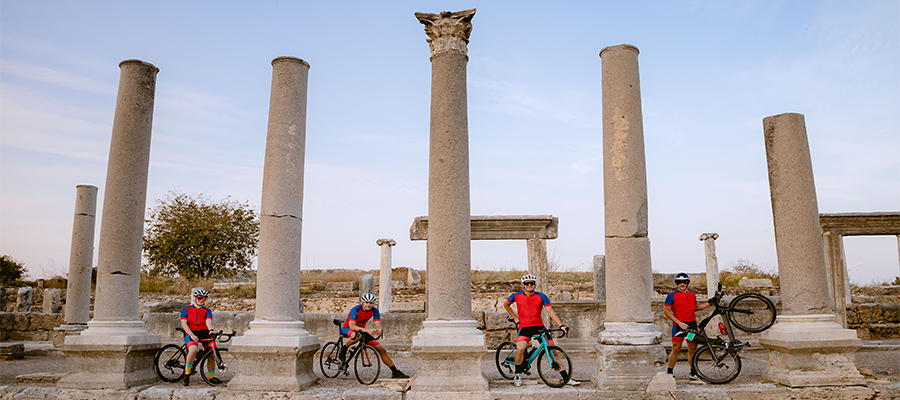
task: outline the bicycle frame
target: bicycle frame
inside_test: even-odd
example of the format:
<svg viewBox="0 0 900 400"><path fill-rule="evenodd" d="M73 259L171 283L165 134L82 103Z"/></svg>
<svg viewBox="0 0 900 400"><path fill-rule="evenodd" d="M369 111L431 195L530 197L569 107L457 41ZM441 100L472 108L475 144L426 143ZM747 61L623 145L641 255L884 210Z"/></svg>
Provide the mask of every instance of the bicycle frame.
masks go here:
<svg viewBox="0 0 900 400"><path fill-rule="evenodd" d="M559 365L552 351L550 351L547 337L550 331L546 330L537 335L532 336L532 339L538 339L540 343L538 346L525 361L525 370L528 371L533 363L542 352L546 352L553 366ZM514 364L515 363L507 360L506 362Z"/></svg>

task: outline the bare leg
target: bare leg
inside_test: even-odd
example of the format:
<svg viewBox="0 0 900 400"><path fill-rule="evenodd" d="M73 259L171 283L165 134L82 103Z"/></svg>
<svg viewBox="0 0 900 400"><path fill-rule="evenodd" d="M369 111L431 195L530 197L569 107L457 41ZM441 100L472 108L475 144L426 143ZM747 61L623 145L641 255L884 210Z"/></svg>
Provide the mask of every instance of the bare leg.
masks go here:
<svg viewBox="0 0 900 400"><path fill-rule="evenodd" d="M670 368L674 368L678 358L678 355L681 349L682 343L680 342L672 342L672 349L668 358L668 362L667 367Z"/></svg>

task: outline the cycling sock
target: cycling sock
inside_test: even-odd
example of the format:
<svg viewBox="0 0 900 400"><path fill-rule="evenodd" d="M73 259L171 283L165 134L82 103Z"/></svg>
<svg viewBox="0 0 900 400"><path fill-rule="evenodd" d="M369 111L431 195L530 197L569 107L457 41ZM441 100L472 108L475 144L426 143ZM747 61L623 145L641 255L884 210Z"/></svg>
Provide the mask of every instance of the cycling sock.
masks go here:
<svg viewBox="0 0 900 400"><path fill-rule="evenodd" d="M673 368L667 368L667 373L669 374L673 374Z"/></svg>
<svg viewBox="0 0 900 400"><path fill-rule="evenodd" d="M394 366L389 367L392 372L392 373L396 373L400 371L396 368L396 365L392 365Z"/></svg>
<svg viewBox="0 0 900 400"><path fill-rule="evenodd" d="M342 347L339 353L339 356L340 360L344 360L346 358L347 348L348 347Z"/></svg>
<svg viewBox="0 0 900 400"><path fill-rule="evenodd" d="M191 373L192 368L192 364L187 364L185 367L185 375L190 375Z"/></svg>
<svg viewBox="0 0 900 400"><path fill-rule="evenodd" d="M208 372L208 376L211 380L214 377L215 373L214 371L210 371Z"/></svg>
<svg viewBox="0 0 900 400"><path fill-rule="evenodd" d="M522 372L524 369L524 364L516 364L515 373L517 374L522 373Z"/></svg>
<svg viewBox="0 0 900 400"><path fill-rule="evenodd" d="M564 370L562 370L561 369L560 374L564 380L567 380L569 376L568 373L568 371Z"/></svg>

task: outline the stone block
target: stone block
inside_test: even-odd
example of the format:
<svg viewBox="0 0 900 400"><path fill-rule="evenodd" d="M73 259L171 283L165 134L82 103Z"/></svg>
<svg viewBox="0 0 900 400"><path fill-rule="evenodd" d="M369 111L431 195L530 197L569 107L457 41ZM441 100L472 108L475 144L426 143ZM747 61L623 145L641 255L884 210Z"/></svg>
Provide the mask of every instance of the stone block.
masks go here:
<svg viewBox="0 0 900 400"><path fill-rule="evenodd" d="M21 313L27 313L31 312L33 292L33 289L30 287L22 287L17 290L16 312Z"/></svg>
<svg viewBox="0 0 900 400"><path fill-rule="evenodd" d="M43 292L43 302L42 306L44 314L55 314L60 313L62 308L61 297L61 293L60 289L45 289Z"/></svg>
<svg viewBox="0 0 900 400"><path fill-rule="evenodd" d="M21 331L25 331L30 329L30 322L32 314L30 313L13 313L13 323L12 330Z"/></svg>
<svg viewBox="0 0 900 400"><path fill-rule="evenodd" d="M859 323L875 323L883 321L882 304L869 303L867 304L860 304L856 307L858 314Z"/></svg>
<svg viewBox="0 0 900 400"><path fill-rule="evenodd" d="M20 343L0 343L0 359L22 358L24 351L24 344Z"/></svg>
<svg viewBox="0 0 900 400"><path fill-rule="evenodd" d="M175 389L172 394L172 400L214 400L216 396L216 392L215 389L207 388L203 388L201 389Z"/></svg>
<svg viewBox="0 0 900 400"><path fill-rule="evenodd" d="M360 389L356 388L344 391L341 398L343 400L401 400L403 397L402 393L384 388L370 388Z"/></svg>
<svg viewBox="0 0 900 400"><path fill-rule="evenodd" d="M171 400L174 390L175 389L156 386L153 386L139 392L136 399L139 400Z"/></svg>
<svg viewBox="0 0 900 400"><path fill-rule="evenodd" d="M401 280L392 280L391 283L392 288L396 289L397 288L401 288L405 286L404 282Z"/></svg>
<svg viewBox="0 0 900 400"><path fill-rule="evenodd" d="M408 269L408 277L407 281L406 281L408 285L415 285L419 284L423 281L419 272L413 269Z"/></svg>
<svg viewBox="0 0 900 400"><path fill-rule="evenodd" d="M166 313L179 312L186 306L190 305L190 303L184 302L146 302L143 304L144 312L147 313Z"/></svg>
<svg viewBox="0 0 900 400"><path fill-rule="evenodd" d="M43 330L18 330L16 331L12 331L6 332L7 336L6 339L13 341L49 341L49 331Z"/></svg>
<svg viewBox="0 0 900 400"><path fill-rule="evenodd" d="M485 329L489 331L503 330L510 329L514 329L516 325L512 322L508 321L509 315L505 312L501 313L497 312L485 312L484 316L485 324Z"/></svg>
<svg viewBox="0 0 900 400"><path fill-rule="evenodd" d="M394 313L420 313L425 311L425 301L412 301L410 302L391 302L389 312Z"/></svg>
<svg viewBox="0 0 900 400"><path fill-rule="evenodd" d="M474 311L473 313L473 317L476 321L478 323L477 328L483 330L485 327L485 312L483 311Z"/></svg>
<svg viewBox="0 0 900 400"><path fill-rule="evenodd" d="M6 288L2 286L0 286L0 312L5 312L6 310Z"/></svg>
<svg viewBox="0 0 900 400"><path fill-rule="evenodd" d="M883 321L887 323L900 323L900 304L890 303L882 303Z"/></svg>
<svg viewBox="0 0 900 400"><path fill-rule="evenodd" d="M739 282L739 287L752 288L773 288L774 286L770 279L754 279L742 278Z"/></svg>
<svg viewBox="0 0 900 400"><path fill-rule="evenodd" d="M502 342L515 339L511 336L513 336L512 330L497 330L493 331L484 331L485 339L487 348L493 350L497 348Z"/></svg>
<svg viewBox="0 0 900 400"><path fill-rule="evenodd" d="M326 282L325 285L324 290L329 291L352 291L356 290L356 282Z"/></svg>
<svg viewBox="0 0 900 400"><path fill-rule="evenodd" d="M889 286L882 286L882 295L885 296L900 296L900 285L893 285Z"/></svg>
<svg viewBox="0 0 900 400"><path fill-rule="evenodd" d="M326 285L326 281L305 281L300 283L300 291L310 292L318 290L324 290Z"/></svg>
<svg viewBox="0 0 900 400"><path fill-rule="evenodd" d="M14 329L15 315L14 313L2 312L0 315L0 332L10 331Z"/></svg>
<svg viewBox="0 0 900 400"><path fill-rule="evenodd" d="M360 277L359 288L360 294L368 293L370 294L374 294L375 282L374 276L371 274L366 274Z"/></svg>

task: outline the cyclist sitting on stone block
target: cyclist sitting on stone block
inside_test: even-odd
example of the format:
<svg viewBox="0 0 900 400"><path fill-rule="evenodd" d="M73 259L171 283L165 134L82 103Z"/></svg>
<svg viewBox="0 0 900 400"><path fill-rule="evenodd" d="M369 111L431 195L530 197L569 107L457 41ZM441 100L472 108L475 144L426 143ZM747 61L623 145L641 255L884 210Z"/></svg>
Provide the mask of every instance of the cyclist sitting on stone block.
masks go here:
<svg viewBox="0 0 900 400"><path fill-rule="evenodd" d="M553 310L548 297L543 293L536 291L536 276L527 273L521 279L523 290L512 295L507 299L504 305L507 312L515 321L519 328L516 341L515 360L516 366L514 382L516 386L521 386L521 379L520 375L524 369L525 350L533 336L545 329L541 316L542 310L546 309L549 317L567 334L569 330L567 326L562 324L560 320ZM573 379L569 379L567 384L576 386L581 383ZM512 311L511 303L516 303L518 315ZM560 374L567 378L568 371L562 370ZM548 345L554 345L553 341L549 340Z"/></svg>
<svg viewBox="0 0 900 400"><path fill-rule="evenodd" d="M373 304L378 300L373 294L367 293L361 296L361 303L353 307L348 314L347 319L341 329L341 334L349 338L339 355L341 362L345 362L346 354L348 347L362 339L365 343L374 347L380 354L384 364L392 370L392 379L403 379L410 378L397 368L384 347L372 336L382 335L380 315L379 311ZM374 321L375 328L366 328L366 325L370 318Z"/></svg>
<svg viewBox="0 0 900 400"><path fill-rule="evenodd" d="M203 306L210 293L202 287L198 287L191 290L191 305L184 307L181 313L181 326L185 333L185 341L188 351L182 384L188 387L194 362L201 342L207 342L207 346L215 347L215 341L211 341L210 328L212 317L211 310ZM210 382L216 384L221 383L218 379L213 376L215 371L213 358L209 358L208 365Z"/></svg>

